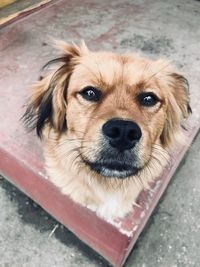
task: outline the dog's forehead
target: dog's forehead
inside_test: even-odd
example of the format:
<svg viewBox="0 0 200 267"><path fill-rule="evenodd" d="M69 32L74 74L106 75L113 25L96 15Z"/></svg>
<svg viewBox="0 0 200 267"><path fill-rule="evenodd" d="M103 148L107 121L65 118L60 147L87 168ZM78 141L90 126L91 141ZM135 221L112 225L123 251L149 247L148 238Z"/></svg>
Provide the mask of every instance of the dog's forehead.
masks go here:
<svg viewBox="0 0 200 267"><path fill-rule="evenodd" d="M75 90L83 88L86 86L91 85L99 86L103 85L107 85L107 88L112 88L121 84L129 86L133 86L141 83L148 80L156 72L158 68L157 64L153 61L133 54L121 55L112 53L104 52L100 52L94 53L92 52L87 55L81 57L80 62L76 67L72 75L70 83Z"/></svg>

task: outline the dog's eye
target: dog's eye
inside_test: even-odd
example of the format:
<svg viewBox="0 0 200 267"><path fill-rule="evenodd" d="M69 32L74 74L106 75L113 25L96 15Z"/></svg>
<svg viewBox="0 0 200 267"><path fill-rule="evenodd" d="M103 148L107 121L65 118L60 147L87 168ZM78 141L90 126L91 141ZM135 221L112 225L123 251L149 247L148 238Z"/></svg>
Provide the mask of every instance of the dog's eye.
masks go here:
<svg viewBox="0 0 200 267"><path fill-rule="evenodd" d="M80 93L83 98L89 101L93 101L96 102L100 100L102 94L101 91L91 86L87 86L89 87L85 87Z"/></svg>
<svg viewBox="0 0 200 267"><path fill-rule="evenodd" d="M138 96L138 100L140 104L140 105L144 106L149 107L153 106L157 104L159 100L157 96L154 93L150 92L144 92L146 93L142 93Z"/></svg>

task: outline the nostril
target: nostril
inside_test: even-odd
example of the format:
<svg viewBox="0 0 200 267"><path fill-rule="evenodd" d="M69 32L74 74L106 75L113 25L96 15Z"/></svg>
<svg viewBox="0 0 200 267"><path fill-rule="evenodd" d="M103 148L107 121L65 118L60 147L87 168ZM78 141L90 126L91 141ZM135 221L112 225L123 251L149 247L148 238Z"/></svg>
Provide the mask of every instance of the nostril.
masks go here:
<svg viewBox="0 0 200 267"><path fill-rule="evenodd" d="M110 129L108 133L108 136L111 138L115 139L119 137L120 136L120 132L119 128L115 127L114 127L110 128Z"/></svg>
<svg viewBox="0 0 200 267"><path fill-rule="evenodd" d="M138 128L134 129L132 129L128 131L127 136L128 140L131 141L138 141L141 137L141 130Z"/></svg>
<svg viewBox="0 0 200 267"><path fill-rule="evenodd" d="M135 137L136 135L135 136L135 131L133 130L131 130L129 131L127 136L130 141L132 141L136 139Z"/></svg>
<svg viewBox="0 0 200 267"><path fill-rule="evenodd" d="M105 136L109 138L109 139L116 140L120 138L121 136L121 128L119 127L117 122L112 120L107 122L103 125L102 130Z"/></svg>

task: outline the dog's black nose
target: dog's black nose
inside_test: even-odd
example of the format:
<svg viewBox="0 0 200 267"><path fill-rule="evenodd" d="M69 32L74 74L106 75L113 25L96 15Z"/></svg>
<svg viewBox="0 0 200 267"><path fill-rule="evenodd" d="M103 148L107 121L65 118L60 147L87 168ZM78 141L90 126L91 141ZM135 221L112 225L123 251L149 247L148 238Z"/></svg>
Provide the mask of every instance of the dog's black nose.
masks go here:
<svg viewBox="0 0 200 267"><path fill-rule="evenodd" d="M135 122L126 120L116 119L111 119L104 124L102 128L103 133L107 139L108 139L111 146L116 148L121 151L133 148L135 144L139 141L142 135L141 129L140 128Z"/></svg>

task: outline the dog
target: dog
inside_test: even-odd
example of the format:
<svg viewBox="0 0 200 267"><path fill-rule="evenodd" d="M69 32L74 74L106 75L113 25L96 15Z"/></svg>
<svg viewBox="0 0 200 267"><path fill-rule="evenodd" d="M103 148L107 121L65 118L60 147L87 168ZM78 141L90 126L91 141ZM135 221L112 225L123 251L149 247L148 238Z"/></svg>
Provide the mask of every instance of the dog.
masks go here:
<svg viewBox="0 0 200 267"><path fill-rule="evenodd" d="M78 203L94 211L101 217L107 219L125 216L132 209L133 205L137 205L137 199L141 191L150 187L150 183L160 176L170 160L169 151L172 146L183 140L182 130L185 119L189 116L191 109L189 103L188 82L169 61L161 59L151 60L135 54L118 54L104 51L94 52L89 49L83 41L80 45L66 43L59 41L56 46L62 50L62 55L46 64L52 66L48 73L32 87L27 109L24 115L24 121L29 128L36 129L37 134L43 142L47 171L51 181L65 194Z"/></svg>

